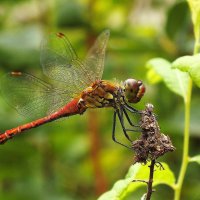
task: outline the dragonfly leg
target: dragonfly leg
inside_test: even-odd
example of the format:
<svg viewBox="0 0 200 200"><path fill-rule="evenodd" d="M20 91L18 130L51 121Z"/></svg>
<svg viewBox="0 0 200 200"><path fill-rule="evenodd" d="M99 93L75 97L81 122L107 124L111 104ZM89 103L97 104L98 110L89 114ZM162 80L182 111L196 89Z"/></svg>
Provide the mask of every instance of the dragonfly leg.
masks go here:
<svg viewBox="0 0 200 200"><path fill-rule="evenodd" d="M124 101L124 105L123 105L126 109L132 113L141 114L142 114L142 112L134 108L129 105L128 105L126 101Z"/></svg>
<svg viewBox="0 0 200 200"><path fill-rule="evenodd" d="M121 108L122 109L124 114L125 114L127 120L131 126L136 127L141 127L139 125L135 125L131 120L126 110L122 105Z"/></svg>
<svg viewBox="0 0 200 200"><path fill-rule="evenodd" d="M126 138L131 142L132 142L132 141L126 131L126 129L124 125L123 113L120 109L120 113L118 109L117 108L116 112L120 121L121 127L122 125L123 132Z"/></svg>
<svg viewBox="0 0 200 200"><path fill-rule="evenodd" d="M114 111L113 120L113 125L112 136L112 140L117 143L129 149L130 149L132 148L118 141L117 140L115 136L116 121L116 115L117 115L116 111Z"/></svg>
<svg viewBox="0 0 200 200"><path fill-rule="evenodd" d="M120 118L121 118L120 122L122 126L124 133L124 134L128 140L132 142L132 141L127 133L127 131L137 132L141 132L141 130L139 129L129 129L125 128L124 121L124 117L123 113L124 113L127 120L131 126L136 127L141 127L138 125L134 125L131 120L129 116L128 115L128 114L122 105L120 107L120 111L118 116L120 120Z"/></svg>

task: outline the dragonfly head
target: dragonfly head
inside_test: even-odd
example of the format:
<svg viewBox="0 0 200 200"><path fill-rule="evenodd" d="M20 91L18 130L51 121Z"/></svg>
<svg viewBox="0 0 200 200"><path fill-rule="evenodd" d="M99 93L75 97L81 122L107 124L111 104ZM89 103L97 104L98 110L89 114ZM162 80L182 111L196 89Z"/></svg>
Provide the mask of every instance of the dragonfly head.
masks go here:
<svg viewBox="0 0 200 200"><path fill-rule="evenodd" d="M140 100L143 96L145 92L145 87L142 82L141 80L129 79L127 79L124 83L124 88L125 96L128 102L131 103L136 103L140 101Z"/></svg>

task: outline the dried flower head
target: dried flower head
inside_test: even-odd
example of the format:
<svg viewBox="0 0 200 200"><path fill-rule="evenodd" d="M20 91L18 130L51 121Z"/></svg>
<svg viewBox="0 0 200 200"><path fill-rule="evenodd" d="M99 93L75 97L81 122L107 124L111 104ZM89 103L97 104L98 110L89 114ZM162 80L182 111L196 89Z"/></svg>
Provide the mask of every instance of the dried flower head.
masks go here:
<svg viewBox="0 0 200 200"><path fill-rule="evenodd" d="M149 160L154 160L161 156L170 151L174 151L175 149L169 137L160 132L160 129L155 115L153 112L153 105L151 104L146 104L146 107L144 111L142 111L142 116L140 122L140 126L142 130L142 132L141 137L137 140L133 141L132 146L132 148L135 152L134 163L138 162L145 163Z"/></svg>

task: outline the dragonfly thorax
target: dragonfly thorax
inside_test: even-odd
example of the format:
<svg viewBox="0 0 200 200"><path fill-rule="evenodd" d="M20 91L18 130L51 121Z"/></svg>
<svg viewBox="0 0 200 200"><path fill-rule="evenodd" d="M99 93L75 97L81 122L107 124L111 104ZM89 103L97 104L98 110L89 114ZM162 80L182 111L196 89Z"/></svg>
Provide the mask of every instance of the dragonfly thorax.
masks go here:
<svg viewBox="0 0 200 200"><path fill-rule="evenodd" d="M108 81L102 80L100 80L95 82L92 85L87 88L81 93L81 97L79 101L79 108L82 109L93 108L112 107L116 107L116 99L118 99L119 95L119 91L122 97L124 92L119 84L114 84Z"/></svg>

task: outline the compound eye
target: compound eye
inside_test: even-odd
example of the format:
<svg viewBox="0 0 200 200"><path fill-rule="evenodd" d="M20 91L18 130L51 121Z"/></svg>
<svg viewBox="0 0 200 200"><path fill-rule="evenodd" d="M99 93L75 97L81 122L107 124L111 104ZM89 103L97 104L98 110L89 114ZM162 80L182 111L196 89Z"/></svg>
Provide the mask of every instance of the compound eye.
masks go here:
<svg viewBox="0 0 200 200"><path fill-rule="evenodd" d="M137 82L139 86L143 84L141 80L138 80Z"/></svg>
<svg viewBox="0 0 200 200"><path fill-rule="evenodd" d="M134 79L127 79L124 83L125 90L129 90L132 89L133 91L134 88L137 89L137 85L138 85L137 81Z"/></svg>
<svg viewBox="0 0 200 200"><path fill-rule="evenodd" d="M124 88L126 99L129 101L127 102L133 103L137 103L142 97L145 91L145 88L141 80L138 80L138 81L134 79L127 79L124 83Z"/></svg>

